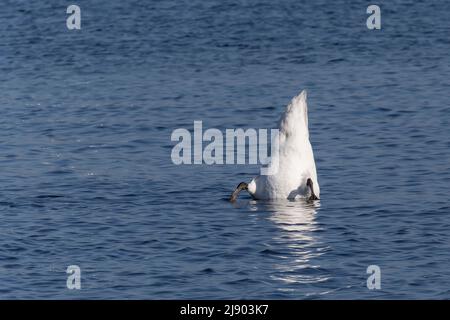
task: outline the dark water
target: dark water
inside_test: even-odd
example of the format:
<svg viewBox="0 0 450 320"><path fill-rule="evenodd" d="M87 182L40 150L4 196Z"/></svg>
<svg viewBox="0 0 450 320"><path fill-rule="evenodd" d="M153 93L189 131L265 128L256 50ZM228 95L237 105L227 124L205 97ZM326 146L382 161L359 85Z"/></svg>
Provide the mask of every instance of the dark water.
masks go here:
<svg viewBox="0 0 450 320"><path fill-rule="evenodd" d="M449 198L450 170L450 62L450 2L381 1L382 29L374 32L366 29L366 1L277 1L75 1L81 8L82 30L66 30L66 1L8 1L0 4L0 213L0 298L209 298L340 299L363 298L450 298L450 209ZM322 200L314 205L301 202L264 203L252 201L245 194L235 206L224 200L237 184L259 173L256 165L175 166L171 160L171 132L178 127L192 129L194 120L202 120L205 128L272 128L291 97L308 88L311 139L317 163ZM82 273L82 291L66 289L66 267L78 264ZM366 289L366 267L373 264L381 267L382 290Z"/></svg>

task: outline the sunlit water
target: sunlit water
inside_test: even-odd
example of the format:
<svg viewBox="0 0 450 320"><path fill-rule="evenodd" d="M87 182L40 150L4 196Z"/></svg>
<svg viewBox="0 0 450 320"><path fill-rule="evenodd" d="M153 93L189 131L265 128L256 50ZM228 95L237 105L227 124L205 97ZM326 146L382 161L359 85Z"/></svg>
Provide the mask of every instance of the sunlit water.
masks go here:
<svg viewBox="0 0 450 320"><path fill-rule="evenodd" d="M68 31L65 25L67 3L59 1L5 1L0 9L0 165L0 298L197 298L345 299L358 298L450 298L450 224L449 187L450 182L449 29L449 2L416 3L403 1L378 2L382 9L382 31L369 31L365 26L367 3L302 2L293 0L248 2L234 1L78 1L82 11L82 31ZM169 155L174 144L169 138L175 128L193 129L193 120L202 120L205 128L274 128L282 110L292 96L308 88L311 139L315 154L321 188L321 202L259 202L243 194L235 205L225 200L236 185L259 173L257 165L174 166ZM66 289L66 267L78 264L82 273L82 290ZM368 265L379 265L382 275L381 290L369 290L366 285Z"/></svg>

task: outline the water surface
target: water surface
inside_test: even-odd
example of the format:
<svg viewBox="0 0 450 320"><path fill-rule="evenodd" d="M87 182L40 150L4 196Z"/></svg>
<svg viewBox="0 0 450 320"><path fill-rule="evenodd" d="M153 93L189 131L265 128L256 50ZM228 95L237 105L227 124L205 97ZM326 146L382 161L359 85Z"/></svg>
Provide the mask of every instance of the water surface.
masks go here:
<svg viewBox="0 0 450 320"><path fill-rule="evenodd" d="M0 12L0 167L0 298L117 299L225 298L302 299L450 298L450 220L449 189L450 179L449 56L450 9L448 2L415 3L407 1L382 1L382 30L370 31L365 27L367 2L281 1L93 1L78 0L82 15L81 31L66 30L65 1L5 1ZM310 130L321 188L320 203L254 201L244 194L234 206L225 200L236 185L259 173L257 165L177 166L172 163L170 133L177 128L193 129L193 120L202 120L205 128L274 128L286 103L303 89L308 89ZM82 269L82 291L66 289L66 267L77 264ZM382 269L382 290L368 290L366 268L373 263Z"/></svg>

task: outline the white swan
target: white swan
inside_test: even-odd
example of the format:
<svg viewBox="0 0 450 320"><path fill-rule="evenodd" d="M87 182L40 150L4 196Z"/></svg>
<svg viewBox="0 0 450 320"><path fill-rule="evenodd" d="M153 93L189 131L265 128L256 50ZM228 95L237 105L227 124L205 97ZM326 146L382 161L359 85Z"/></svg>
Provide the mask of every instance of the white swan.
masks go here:
<svg viewBox="0 0 450 320"><path fill-rule="evenodd" d="M230 197L230 201L235 201L238 195L241 190L247 190L254 199L294 199L300 197L304 197L310 200L318 200L320 196L320 188L318 183L315 163L312 148L309 139L307 104L306 100L307 96L305 89L298 96L294 97L286 109L280 120L279 129L279 153L272 156L272 162L278 159L278 169L276 173L272 175L261 175L256 177L248 184L244 182L240 183Z"/></svg>

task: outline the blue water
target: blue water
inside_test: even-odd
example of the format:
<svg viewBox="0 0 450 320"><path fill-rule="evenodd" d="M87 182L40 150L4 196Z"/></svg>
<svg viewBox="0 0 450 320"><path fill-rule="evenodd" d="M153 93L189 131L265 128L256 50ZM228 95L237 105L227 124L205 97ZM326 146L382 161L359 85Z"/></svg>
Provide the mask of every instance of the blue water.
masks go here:
<svg viewBox="0 0 450 320"><path fill-rule="evenodd" d="M6 1L0 7L0 108L0 298L117 299L223 298L300 299L450 298L450 150L450 40L450 2L380 1L383 29L371 31L366 28L366 1L200 1L75 1L81 8L82 30L69 31L66 27L66 1ZM175 128L193 129L193 120L202 120L204 128L274 128L286 103L303 89L308 90L310 132L321 186L321 201L314 204L299 201L276 203L253 201L244 193L234 206L225 200L236 185L258 174L258 165L173 165L170 155L174 144L169 138ZM66 289L66 267L77 264L81 269L81 290ZM368 290L366 269L370 264L381 267L381 290Z"/></svg>

